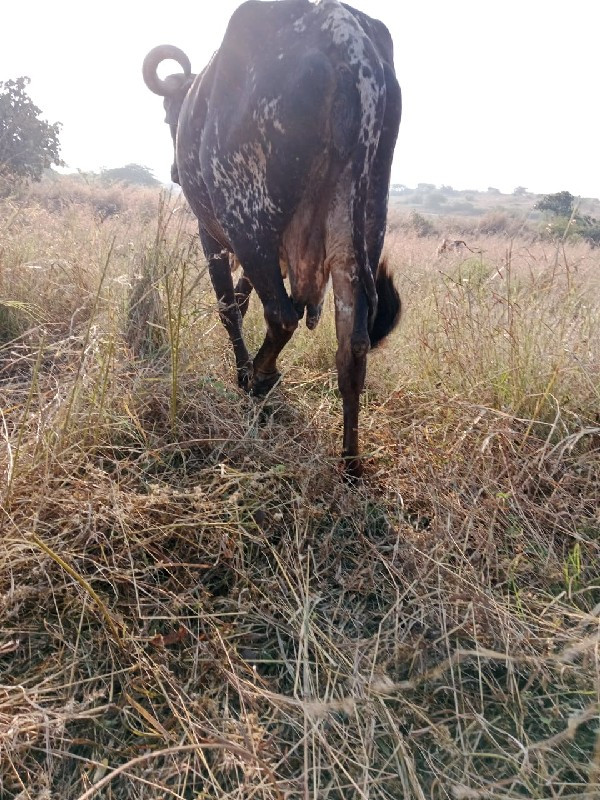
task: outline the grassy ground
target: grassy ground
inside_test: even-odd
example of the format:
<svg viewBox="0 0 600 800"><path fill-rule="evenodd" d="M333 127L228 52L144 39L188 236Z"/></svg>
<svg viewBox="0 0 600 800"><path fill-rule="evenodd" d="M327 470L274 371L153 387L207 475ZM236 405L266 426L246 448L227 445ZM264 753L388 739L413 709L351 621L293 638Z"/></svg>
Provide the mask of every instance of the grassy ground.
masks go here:
<svg viewBox="0 0 600 800"><path fill-rule="evenodd" d="M342 425L334 368L335 339L330 308L315 332L299 331L283 355L284 383L260 404L235 389L232 360L199 259L191 221L181 205L131 191L113 200L64 185L60 192L3 200L0 209L0 469L0 798L325 798L497 800L600 797L600 418L600 253L585 246L479 235L474 253L436 255L438 242L393 219L388 244L404 303L404 321L382 350L371 357L361 419L368 477L357 487L347 486L337 469ZM261 339L260 309L252 306L246 328L254 349Z"/></svg>

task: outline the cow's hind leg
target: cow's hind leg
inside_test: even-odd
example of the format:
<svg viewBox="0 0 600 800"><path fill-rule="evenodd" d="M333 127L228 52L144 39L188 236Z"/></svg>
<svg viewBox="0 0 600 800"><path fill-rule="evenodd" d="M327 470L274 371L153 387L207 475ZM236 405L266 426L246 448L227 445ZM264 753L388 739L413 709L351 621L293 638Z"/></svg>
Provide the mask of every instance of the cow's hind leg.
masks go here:
<svg viewBox="0 0 600 800"><path fill-rule="evenodd" d="M264 341L255 358L253 367L254 377L252 391L255 396L262 396L267 394L280 378L280 373L277 368L277 359L281 351L293 335L293 330L283 327L279 322L267 322L267 331Z"/></svg>
<svg viewBox="0 0 600 800"><path fill-rule="evenodd" d="M338 344L336 359L338 382L343 404L343 447L342 456L346 473L352 478L359 478L363 471L359 453L358 427L360 396L364 386L366 372L367 354L369 349L368 318L369 309L366 295L361 282L355 278L354 265L342 264L332 266L332 276L335 304L336 333Z"/></svg>
<svg viewBox="0 0 600 800"><path fill-rule="evenodd" d="M220 318L227 332L233 347L236 364L238 385L246 390L250 388L252 380L252 363L243 338L242 327L242 313L235 296L228 252L224 251L216 241L205 232L201 231L201 240L208 263L210 278L218 300Z"/></svg>
<svg viewBox="0 0 600 800"><path fill-rule="evenodd" d="M237 283L235 289L235 298L243 318L248 310L250 296L253 288L252 284L246 275L242 274Z"/></svg>
<svg viewBox="0 0 600 800"><path fill-rule="evenodd" d="M279 380L280 374L277 368L277 359L281 351L290 339L298 324L299 315L287 293L280 270L278 249L274 249L271 257L263 255L271 248L258 248L259 256L254 252L245 252L241 247L240 260L243 266L246 278L258 294L264 309L264 315L267 328L265 339L253 362L253 376L252 393L258 396L266 394Z"/></svg>

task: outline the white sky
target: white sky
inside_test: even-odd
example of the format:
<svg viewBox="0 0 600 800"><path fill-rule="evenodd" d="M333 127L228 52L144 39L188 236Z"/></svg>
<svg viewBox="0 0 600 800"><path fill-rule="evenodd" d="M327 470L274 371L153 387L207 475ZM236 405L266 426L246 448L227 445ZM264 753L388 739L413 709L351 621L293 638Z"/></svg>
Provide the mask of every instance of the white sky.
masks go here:
<svg viewBox="0 0 600 800"><path fill-rule="evenodd" d="M600 0L426 0L354 0L355 6L386 22L394 38L396 71L403 90L403 117L391 180L413 186L420 182L450 185L457 189L485 189L491 185L509 193L519 184L535 192L571 191L575 195L600 197L600 107L598 103ZM141 79L141 65L146 52L157 44L171 43L188 52L194 72L200 71L220 43L229 17L240 0L169 0L103 0L95 3L67 0L0 0L0 81L26 74L31 78L30 95L50 122L62 121L62 156L71 169L97 170L133 162L149 166L161 180L168 180L173 150L160 99L147 90Z"/></svg>

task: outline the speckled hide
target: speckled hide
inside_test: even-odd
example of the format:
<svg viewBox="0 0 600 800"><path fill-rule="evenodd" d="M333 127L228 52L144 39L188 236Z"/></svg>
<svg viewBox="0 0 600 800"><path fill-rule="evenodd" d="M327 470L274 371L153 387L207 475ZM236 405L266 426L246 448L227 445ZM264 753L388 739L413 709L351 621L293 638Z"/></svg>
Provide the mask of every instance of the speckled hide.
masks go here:
<svg viewBox="0 0 600 800"><path fill-rule="evenodd" d="M305 313L309 329L317 325L329 277L333 282L338 343L337 365L345 415L344 454L350 472L361 472L357 456L358 395L363 387L367 351L390 331L399 316L400 302L391 280L380 263L386 221L390 168L400 120L401 98L393 67L393 45L385 25L336 0L278 0L271 2L248 1L234 11L220 48L200 75L172 76L162 83L151 74L162 48L148 54L143 73L150 88L163 96L175 144L174 174L198 219L201 239L220 304L221 316L235 350L239 383L259 394L269 390L279 377L275 360ZM252 363L243 341L241 322L253 287L263 303L267 328L266 340ZM242 265L243 275L234 291L229 265L229 253ZM289 293L283 280L289 278Z"/></svg>

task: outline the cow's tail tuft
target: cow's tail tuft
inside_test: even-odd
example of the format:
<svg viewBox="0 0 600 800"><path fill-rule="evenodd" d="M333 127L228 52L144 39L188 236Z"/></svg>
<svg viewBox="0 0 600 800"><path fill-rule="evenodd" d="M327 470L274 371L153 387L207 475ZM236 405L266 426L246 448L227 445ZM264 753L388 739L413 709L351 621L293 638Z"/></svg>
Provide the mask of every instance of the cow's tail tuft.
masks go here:
<svg viewBox="0 0 600 800"><path fill-rule="evenodd" d="M376 274L375 287L377 295L377 311L370 332L371 349L375 348L388 336L398 323L401 315L401 299L392 278L387 257L381 260Z"/></svg>

